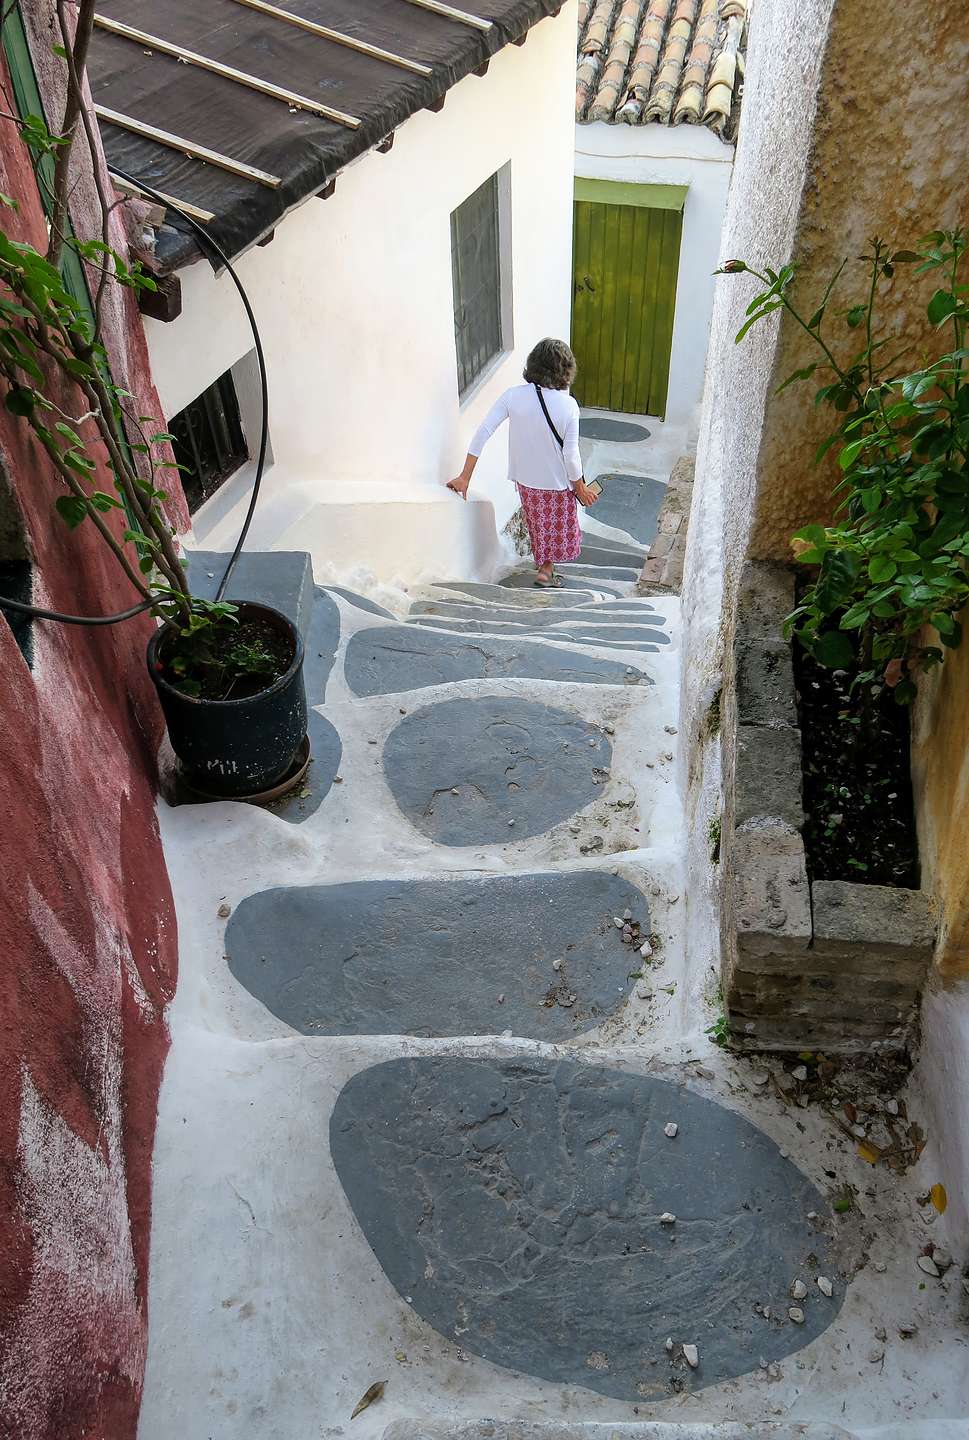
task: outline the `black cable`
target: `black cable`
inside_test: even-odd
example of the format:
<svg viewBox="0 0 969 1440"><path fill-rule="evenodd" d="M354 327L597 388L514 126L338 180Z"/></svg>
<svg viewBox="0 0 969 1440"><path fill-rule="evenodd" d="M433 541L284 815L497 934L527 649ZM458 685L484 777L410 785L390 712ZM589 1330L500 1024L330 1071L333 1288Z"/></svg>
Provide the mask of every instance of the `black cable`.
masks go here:
<svg viewBox="0 0 969 1440"><path fill-rule="evenodd" d="M245 542L252 521L260 490L268 444L268 379L261 339L252 308L245 290L228 257L220 246L197 221L141 180L135 179L116 166L108 164L109 171L177 214L183 219L217 257L233 281L244 307L251 328L260 376L262 413L259 454L249 507L236 545L230 557L215 597L217 602L223 598L228 582Z"/></svg>
<svg viewBox="0 0 969 1440"><path fill-rule="evenodd" d="M109 164L109 171L175 213L189 225L216 256L230 276L240 296L251 328L260 375L262 414L259 454L249 506L237 543L230 557L215 596L216 602L221 601L250 529L260 491L268 442L268 379L262 343L252 308L245 290L228 257L216 241L190 216L170 200L145 183L130 176L119 168ZM134 617L160 602L156 599L149 599L130 609L113 615L94 617L80 617L32 606L0 596L0 609L7 609L35 618L52 620L65 624L100 626L112 625Z"/></svg>
<svg viewBox="0 0 969 1440"><path fill-rule="evenodd" d="M49 619L65 624L92 626L103 626L115 624L144 612L159 603L159 599L151 598L128 610L111 616L93 617L74 616L33 606L0 596L0 608L8 609L34 618Z"/></svg>

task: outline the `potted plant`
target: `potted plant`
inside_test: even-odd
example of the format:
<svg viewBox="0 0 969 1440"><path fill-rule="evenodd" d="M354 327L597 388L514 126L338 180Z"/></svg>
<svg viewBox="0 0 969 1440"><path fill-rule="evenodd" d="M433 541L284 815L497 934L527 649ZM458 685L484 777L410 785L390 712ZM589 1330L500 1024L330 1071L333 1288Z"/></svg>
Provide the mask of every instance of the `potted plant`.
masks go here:
<svg viewBox="0 0 969 1440"><path fill-rule="evenodd" d="M109 285L136 291L157 288L151 276L112 246L112 202L103 184L97 127L84 101L84 64L94 19L94 0L80 0L73 29L63 4L57 6L61 43L54 48L66 68L66 107L60 132L52 133L41 116L11 117L28 146L49 219L49 243L45 252L10 236L0 223L0 394L7 409L22 420L45 451L64 488L54 505L68 527L93 526L129 579L140 601L117 620L148 610L163 623L148 645L148 663L167 721L172 746L191 785L215 796L253 796L280 784L291 770L306 736L306 706L302 675L303 645L297 629L286 616L266 606L206 599L191 593L176 536L165 510L164 472L177 470L170 448L171 436L152 418L138 414L133 395L113 381L101 323ZM68 206L72 152L78 132L85 135L100 208L100 236L84 240L73 234ZM16 200L0 195L2 206L16 212Z"/></svg>

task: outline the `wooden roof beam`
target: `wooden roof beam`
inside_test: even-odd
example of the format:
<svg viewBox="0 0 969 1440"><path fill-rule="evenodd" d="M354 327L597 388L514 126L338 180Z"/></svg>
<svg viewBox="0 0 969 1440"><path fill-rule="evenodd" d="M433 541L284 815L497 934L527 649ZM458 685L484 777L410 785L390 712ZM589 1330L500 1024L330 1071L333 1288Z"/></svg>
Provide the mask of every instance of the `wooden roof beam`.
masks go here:
<svg viewBox="0 0 969 1440"><path fill-rule="evenodd" d="M254 181L273 189L278 189L282 182L279 177L251 166L189 140L96 103L93 108L98 119L185 154L192 158L208 163L242 178Z"/></svg>

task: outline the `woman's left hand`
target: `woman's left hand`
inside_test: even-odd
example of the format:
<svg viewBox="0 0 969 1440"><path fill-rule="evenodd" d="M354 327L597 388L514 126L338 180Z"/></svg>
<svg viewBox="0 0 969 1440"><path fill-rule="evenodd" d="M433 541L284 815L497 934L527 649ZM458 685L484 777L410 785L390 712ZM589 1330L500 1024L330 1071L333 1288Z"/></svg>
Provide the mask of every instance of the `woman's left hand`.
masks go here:
<svg viewBox="0 0 969 1440"><path fill-rule="evenodd" d="M574 484L574 491L577 499L583 507L588 507L594 504L598 497L582 479Z"/></svg>

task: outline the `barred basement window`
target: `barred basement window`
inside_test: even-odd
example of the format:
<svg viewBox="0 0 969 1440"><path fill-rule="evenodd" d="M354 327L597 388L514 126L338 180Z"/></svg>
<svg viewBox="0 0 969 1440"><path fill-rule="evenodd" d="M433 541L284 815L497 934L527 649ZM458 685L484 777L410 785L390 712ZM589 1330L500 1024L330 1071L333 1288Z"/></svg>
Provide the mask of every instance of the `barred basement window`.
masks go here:
<svg viewBox="0 0 969 1440"><path fill-rule="evenodd" d="M498 175L493 175L451 214L452 268L455 330L459 389L463 396L503 347Z"/></svg>
<svg viewBox="0 0 969 1440"><path fill-rule="evenodd" d="M22 516L6 472L0 469L0 595L24 604L32 604L32 568ZM33 656L32 635L32 618L14 611L0 608L0 621L9 625L15 640L28 665L32 667Z"/></svg>
<svg viewBox="0 0 969 1440"><path fill-rule="evenodd" d="M169 422L169 430L174 437L173 447L176 461L184 467L181 477L190 512L195 513L207 499L247 461L249 453L240 418L239 404L231 371L227 371Z"/></svg>

